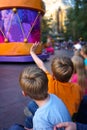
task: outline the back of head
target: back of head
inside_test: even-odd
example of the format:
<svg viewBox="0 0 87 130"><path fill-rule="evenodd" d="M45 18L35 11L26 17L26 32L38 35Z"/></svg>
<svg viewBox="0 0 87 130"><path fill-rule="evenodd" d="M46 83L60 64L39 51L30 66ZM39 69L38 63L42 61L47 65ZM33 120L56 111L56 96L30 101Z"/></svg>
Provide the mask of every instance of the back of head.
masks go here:
<svg viewBox="0 0 87 130"><path fill-rule="evenodd" d="M66 57L55 57L52 62L51 66L53 74L58 81L63 82L68 82L72 75L73 71L73 64L70 58Z"/></svg>
<svg viewBox="0 0 87 130"><path fill-rule="evenodd" d="M83 58L80 56L75 55L72 57L72 61L74 66L74 72L78 73L79 70L80 72L82 68L85 72L85 67Z"/></svg>
<svg viewBox="0 0 87 130"><path fill-rule="evenodd" d="M20 75L20 78L19 79L20 85L22 89L25 93L25 94L29 96L33 99L37 100L41 100L45 99L48 95L48 80L46 75L44 71L37 67L28 67L24 69Z"/></svg>
<svg viewBox="0 0 87 130"><path fill-rule="evenodd" d="M82 47L81 52L82 53L80 54L85 55L87 56L87 44L86 44Z"/></svg>
<svg viewBox="0 0 87 130"><path fill-rule="evenodd" d="M77 50L81 50L82 47L80 43L78 43L74 45L74 49Z"/></svg>
<svg viewBox="0 0 87 130"><path fill-rule="evenodd" d="M80 52L82 47L80 43L78 43L74 45L74 55L81 56Z"/></svg>
<svg viewBox="0 0 87 130"><path fill-rule="evenodd" d="M86 88L87 87L86 76L86 71L84 63L84 59L80 56L74 56L73 55L72 60L74 67L74 71L78 76L78 83L81 87Z"/></svg>
<svg viewBox="0 0 87 130"><path fill-rule="evenodd" d="M75 52L74 50L74 55L79 56L83 56L80 54L80 50L76 50Z"/></svg>

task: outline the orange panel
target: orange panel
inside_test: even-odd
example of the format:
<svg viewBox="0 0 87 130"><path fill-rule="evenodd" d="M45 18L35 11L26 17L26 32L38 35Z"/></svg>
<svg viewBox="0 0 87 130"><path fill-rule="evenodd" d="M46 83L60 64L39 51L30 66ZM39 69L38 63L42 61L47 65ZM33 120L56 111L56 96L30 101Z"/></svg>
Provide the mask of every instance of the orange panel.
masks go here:
<svg viewBox="0 0 87 130"><path fill-rule="evenodd" d="M13 1L9 0L0 0L0 9L12 8L16 7L15 8L19 7L17 8L27 8L34 9L40 11L44 14L45 11L43 6L43 2L40 0L11 0Z"/></svg>
<svg viewBox="0 0 87 130"><path fill-rule="evenodd" d="M0 55L3 56L11 56L24 55L30 55L30 48L32 45L32 43L27 44L29 43L25 43L11 42L13 43L8 43L0 44ZM42 50L42 46L40 44L37 50L36 49L36 54L41 54Z"/></svg>

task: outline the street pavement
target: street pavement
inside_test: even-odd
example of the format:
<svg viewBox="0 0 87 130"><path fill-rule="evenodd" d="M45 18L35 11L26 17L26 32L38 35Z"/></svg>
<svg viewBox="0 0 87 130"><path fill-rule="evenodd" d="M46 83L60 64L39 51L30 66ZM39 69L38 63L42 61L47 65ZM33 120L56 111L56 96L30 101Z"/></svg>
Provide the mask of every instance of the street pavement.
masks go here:
<svg viewBox="0 0 87 130"><path fill-rule="evenodd" d="M25 107L27 104L31 99L28 97L24 97L21 92L21 89L19 83L19 75L22 70L23 69L28 66L36 66L35 63L0 63L0 129L1 130L1 128L7 128L11 126L11 125L15 123L24 124L24 121L25 117L24 112L23 112ZM56 56L63 56L72 57L73 53L73 52L66 50L56 50L54 55L51 55L47 61L44 61L45 65L50 72L51 72L51 63L52 59Z"/></svg>

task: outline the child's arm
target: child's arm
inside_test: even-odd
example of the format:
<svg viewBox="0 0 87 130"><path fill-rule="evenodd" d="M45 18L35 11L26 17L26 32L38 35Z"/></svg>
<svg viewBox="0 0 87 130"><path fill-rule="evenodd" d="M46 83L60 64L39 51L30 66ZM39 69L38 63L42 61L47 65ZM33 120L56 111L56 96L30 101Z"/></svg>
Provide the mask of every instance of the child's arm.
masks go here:
<svg viewBox="0 0 87 130"><path fill-rule="evenodd" d="M39 43L34 43L30 49L30 53L33 59L39 68L43 70L45 73L47 70L45 66L43 61L37 56L35 52L38 47Z"/></svg>

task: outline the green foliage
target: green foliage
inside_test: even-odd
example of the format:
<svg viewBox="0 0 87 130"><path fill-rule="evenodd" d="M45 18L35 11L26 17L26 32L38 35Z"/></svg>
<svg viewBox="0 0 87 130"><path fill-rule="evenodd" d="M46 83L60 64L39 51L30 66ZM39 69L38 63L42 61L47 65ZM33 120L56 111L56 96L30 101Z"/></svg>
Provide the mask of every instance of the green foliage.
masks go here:
<svg viewBox="0 0 87 130"><path fill-rule="evenodd" d="M65 35L67 37L72 36L73 40L77 40L79 37L83 37L86 41L87 39L87 29L86 31L87 25L87 0L76 0L75 5L75 7L74 8L70 8L68 9L66 27L67 29Z"/></svg>
<svg viewBox="0 0 87 130"><path fill-rule="evenodd" d="M41 23L41 41L44 43L46 43L47 38L47 34L48 35L51 30L52 32L52 29L50 25L50 23L52 19L50 19L52 18L48 19L44 17L43 16Z"/></svg>

